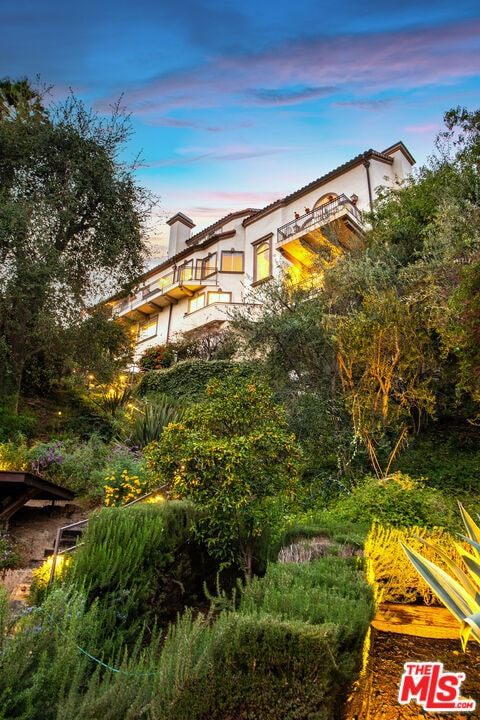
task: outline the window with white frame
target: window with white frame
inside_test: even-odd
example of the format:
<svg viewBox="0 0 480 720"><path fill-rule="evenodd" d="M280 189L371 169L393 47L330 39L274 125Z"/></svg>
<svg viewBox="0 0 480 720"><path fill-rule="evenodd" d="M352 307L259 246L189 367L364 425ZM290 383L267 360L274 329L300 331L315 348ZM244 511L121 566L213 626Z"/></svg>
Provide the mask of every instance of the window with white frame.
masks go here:
<svg viewBox="0 0 480 720"><path fill-rule="evenodd" d="M189 299L188 312L191 313L204 307L205 305L205 295L204 293L193 297Z"/></svg>
<svg viewBox="0 0 480 720"><path fill-rule="evenodd" d="M254 243L253 242L254 254L254 273L253 271L254 282L258 282L271 277L272 271L272 236L271 234Z"/></svg>
<svg viewBox="0 0 480 720"><path fill-rule="evenodd" d="M237 251L233 249L229 251L222 251L221 260L221 272L243 272L244 268L244 255L243 251Z"/></svg>
<svg viewBox="0 0 480 720"><path fill-rule="evenodd" d="M209 297L207 301L209 305L215 303L231 303L231 293L219 290L217 291L212 291L208 292L207 296Z"/></svg>
<svg viewBox="0 0 480 720"><path fill-rule="evenodd" d="M153 318L149 318L143 322L139 323L138 327L137 342L141 342L148 339L157 336L158 315Z"/></svg>

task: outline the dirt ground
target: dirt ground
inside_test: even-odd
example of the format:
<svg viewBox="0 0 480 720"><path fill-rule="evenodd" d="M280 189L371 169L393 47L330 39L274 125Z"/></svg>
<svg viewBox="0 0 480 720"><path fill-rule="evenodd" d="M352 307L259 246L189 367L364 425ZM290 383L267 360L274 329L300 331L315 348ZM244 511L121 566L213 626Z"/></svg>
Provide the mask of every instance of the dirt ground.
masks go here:
<svg viewBox="0 0 480 720"><path fill-rule="evenodd" d="M8 532L17 540L22 559L21 567L7 571L2 582L10 593L18 589L20 595L25 594L19 586L30 586L33 570L41 565L47 555L52 553L57 531L61 527L84 519L89 516L81 507L68 503L60 503L53 506L49 502L31 501L12 517L9 524Z"/></svg>
<svg viewBox="0 0 480 720"><path fill-rule="evenodd" d="M349 700L343 720L439 720L443 719L454 720L478 720L480 716L480 645L473 640L468 643L466 653L463 653L459 639L426 638L372 629L368 663L365 673ZM414 699L405 705L398 704L398 694L404 663L409 661L428 662L442 662L445 671L465 673L465 679L461 686L461 696L476 701L476 710L464 713L458 712L438 713L426 712Z"/></svg>

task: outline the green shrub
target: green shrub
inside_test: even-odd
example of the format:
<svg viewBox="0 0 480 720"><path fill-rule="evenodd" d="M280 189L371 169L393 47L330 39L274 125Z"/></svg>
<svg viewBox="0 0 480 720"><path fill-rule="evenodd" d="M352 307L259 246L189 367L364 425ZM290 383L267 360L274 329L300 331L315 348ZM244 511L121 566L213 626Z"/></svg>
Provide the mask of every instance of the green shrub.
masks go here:
<svg viewBox="0 0 480 720"><path fill-rule="evenodd" d="M371 522L375 520L383 524L397 527L418 525L427 527L440 526L451 528L457 526L453 500L445 496L441 491L426 487L422 481L415 480L398 473L385 479L367 478L359 483L350 494L333 504L325 514L325 517L340 522Z"/></svg>
<svg viewBox="0 0 480 720"><path fill-rule="evenodd" d="M124 508L105 508L90 518L82 539L84 543L76 552L70 569L63 580L86 590L89 603L97 598L108 610L106 617L111 633L119 633L130 641L134 636L139 623L154 617L163 625L172 620L185 606L203 598L203 580L213 583L218 567L192 538L190 528L199 511L190 503L171 501L158 504L141 503Z"/></svg>
<svg viewBox="0 0 480 720"><path fill-rule="evenodd" d="M80 648L84 648L95 657L101 656L104 637L104 625L101 608L96 604L87 609L82 595L74 592L56 589L41 608L27 608L18 616L11 616L5 623L0 658L0 695L1 699L0 718L7 720L14 718L18 720L55 720L64 697L74 690L79 690L97 666ZM121 663L122 649L118 654L106 659L112 663Z"/></svg>
<svg viewBox="0 0 480 720"><path fill-rule="evenodd" d="M181 423L172 423L165 429L159 442L145 448L145 456L150 470L178 496L197 502L206 512L195 524L195 535L225 567L232 565L241 566L249 577L254 573L255 540L266 532L273 534L296 493L300 452L293 436L287 432L283 409L275 403L267 386L260 381L233 373L227 380L211 380L207 386L207 397L201 402L187 408Z"/></svg>
<svg viewBox="0 0 480 720"><path fill-rule="evenodd" d="M213 379L225 379L231 376L234 369L241 377L251 377L256 365L250 363L238 362L226 360L214 360L210 361L197 359L193 359L177 363L169 369L148 372L143 376L138 389L138 394L143 397L155 393L163 393L173 398L184 399L190 402L194 402L203 397L208 382Z"/></svg>
<svg viewBox="0 0 480 720"><path fill-rule="evenodd" d="M184 685L183 691L168 708L155 707L155 718L163 720L223 720L228 717L237 720L275 720L282 717L292 720L332 720L338 710L359 658L353 646L343 644L340 628L334 624L311 625L297 621L281 621L273 616L253 617L241 614L224 615L219 621L222 631L217 634L211 653L211 668L207 674Z"/></svg>
<svg viewBox="0 0 480 720"><path fill-rule="evenodd" d="M142 372L153 370L164 369L170 367L173 363L175 359L175 353L171 346L167 345L158 345L146 349L142 354L138 362L138 366Z"/></svg>
<svg viewBox="0 0 480 720"><path fill-rule="evenodd" d="M350 560L329 557L309 565L270 565L266 577L247 586L237 612L224 611L215 617L186 611L163 637L155 623L136 623L135 637L127 638L119 625L112 626L112 617L126 608L114 600L126 590L139 599L138 585L148 581L147 566L129 545L135 539L150 540L149 575L157 574L157 563L164 566L167 553L161 541L155 543L155 534L170 546L179 547L188 527L190 508L173 501L159 508L136 506L126 510L103 510L93 522L84 547L80 548L74 582L97 590L95 601L71 587L53 589L41 608L29 608L22 617L5 620L6 604L0 601L0 622L4 627L0 658L0 718L26 720L89 720L100 717L104 720L219 720L230 718L237 720L334 720L360 662L363 638L372 612L371 591ZM109 552L101 538L115 539L118 568L113 567ZM172 567L182 563L182 557L176 554ZM119 570L123 572L122 585L116 584ZM177 574L176 585L189 576ZM122 542L124 553L123 559L118 548ZM98 575L93 565L98 562Z"/></svg>
<svg viewBox="0 0 480 720"><path fill-rule="evenodd" d="M22 438L15 442L9 440L2 443L0 443L0 470L23 471L29 469L29 451L24 439Z"/></svg>
<svg viewBox="0 0 480 720"><path fill-rule="evenodd" d="M13 538L7 533L0 533L0 578L2 578L2 574L8 569L15 567L20 560L20 555L17 548L17 544L14 538Z"/></svg>
<svg viewBox="0 0 480 720"><path fill-rule="evenodd" d="M361 660L363 641L373 613L372 591L352 563L341 558L326 558L320 561L302 565L270 565L264 578L257 578L247 585L236 613L223 612L215 623L210 653L206 654L203 673L200 677L188 676L181 691L166 710L154 699L157 718L164 720L223 720L230 717L240 720L273 720L277 718L330 720L335 717Z"/></svg>
<svg viewBox="0 0 480 720"><path fill-rule="evenodd" d="M450 427L445 430L437 430L434 435L421 436L413 439L394 464L395 468L407 474L425 477L425 484L457 495L467 495L473 492L480 492L480 449L478 428L471 427L458 428Z"/></svg>
<svg viewBox="0 0 480 720"><path fill-rule="evenodd" d="M0 442L16 439L20 435L27 437L32 437L36 430L37 422L35 417L25 412L18 414L14 413L7 407L0 407Z"/></svg>
<svg viewBox="0 0 480 720"><path fill-rule="evenodd" d="M252 616L273 615L283 620L297 620L312 624L334 623L339 625L346 637L351 633L366 632L374 610L371 590L356 568L357 558L347 559L330 555L307 563L282 563L270 564L264 578L255 578L245 589L240 602L240 611Z"/></svg>

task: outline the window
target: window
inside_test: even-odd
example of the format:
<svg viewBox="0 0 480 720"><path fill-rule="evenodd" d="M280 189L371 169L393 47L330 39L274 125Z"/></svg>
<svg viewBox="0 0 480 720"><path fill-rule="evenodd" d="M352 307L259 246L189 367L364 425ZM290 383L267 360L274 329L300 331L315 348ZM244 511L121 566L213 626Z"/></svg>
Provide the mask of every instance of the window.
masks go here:
<svg viewBox="0 0 480 720"><path fill-rule="evenodd" d="M163 276L158 280L156 284L161 291L162 291L166 288L171 286L174 282L174 272L172 271L166 275Z"/></svg>
<svg viewBox="0 0 480 720"><path fill-rule="evenodd" d="M137 342L141 342L145 340L157 336L157 330L158 316L155 316L154 319L148 319L139 324L138 329Z"/></svg>
<svg viewBox="0 0 480 720"><path fill-rule="evenodd" d="M231 293L227 292L223 292L220 290L216 291L208 292L208 304L219 303L227 303L231 302Z"/></svg>
<svg viewBox="0 0 480 720"><path fill-rule="evenodd" d="M260 240L254 244L254 283L270 277L271 275L271 234L269 236Z"/></svg>
<svg viewBox="0 0 480 720"><path fill-rule="evenodd" d="M216 262L217 264L217 256L215 252L205 258L198 260L196 264L196 270L197 278L202 279L211 276L217 272Z"/></svg>
<svg viewBox="0 0 480 720"><path fill-rule="evenodd" d="M188 263L178 268L178 282L181 284L185 282L191 281L193 278L193 260Z"/></svg>
<svg viewBox="0 0 480 720"><path fill-rule="evenodd" d="M241 251L230 250L232 251L222 251L221 268L221 272L243 272L244 260L244 253Z"/></svg>
<svg viewBox="0 0 480 720"><path fill-rule="evenodd" d="M190 298L188 308L188 312L191 313L204 307L205 305L205 293L197 296Z"/></svg>

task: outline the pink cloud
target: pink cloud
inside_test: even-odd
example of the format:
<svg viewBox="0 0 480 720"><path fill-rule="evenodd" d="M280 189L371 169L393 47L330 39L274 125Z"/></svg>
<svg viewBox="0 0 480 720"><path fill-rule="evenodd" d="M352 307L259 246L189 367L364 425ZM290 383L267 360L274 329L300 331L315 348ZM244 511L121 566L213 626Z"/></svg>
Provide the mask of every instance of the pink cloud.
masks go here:
<svg viewBox="0 0 480 720"><path fill-rule="evenodd" d="M373 100L364 100L342 101L338 101L334 103L336 106L343 107L353 107L372 112L383 111L392 105L396 100L393 98L383 98L385 99Z"/></svg>
<svg viewBox="0 0 480 720"><path fill-rule="evenodd" d="M403 129L407 132L416 133L426 133L430 134L441 131L441 126L437 123L431 123L429 124L420 125L414 126L407 126Z"/></svg>
<svg viewBox="0 0 480 720"><path fill-rule="evenodd" d="M184 165L202 162L206 161L211 162L217 162L221 161L228 162L284 154L292 151L294 149L289 146L276 146L256 147L245 145L228 145L213 148L213 150L209 148L185 147L180 150L183 156L166 158L151 162L142 167L158 167Z"/></svg>
<svg viewBox="0 0 480 720"><path fill-rule="evenodd" d="M130 108L138 115L165 114L174 109L185 108L194 109L255 104L278 106L307 103L323 96L347 92L357 98L386 90L404 90L436 84L442 86L451 85L459 79L478 75L479 55L480 19L442 26L380 33L348 34L287 42L266 51L245 55L211 57L202 65L159 76L143 86L130 91L125 97Z"/></svg>

